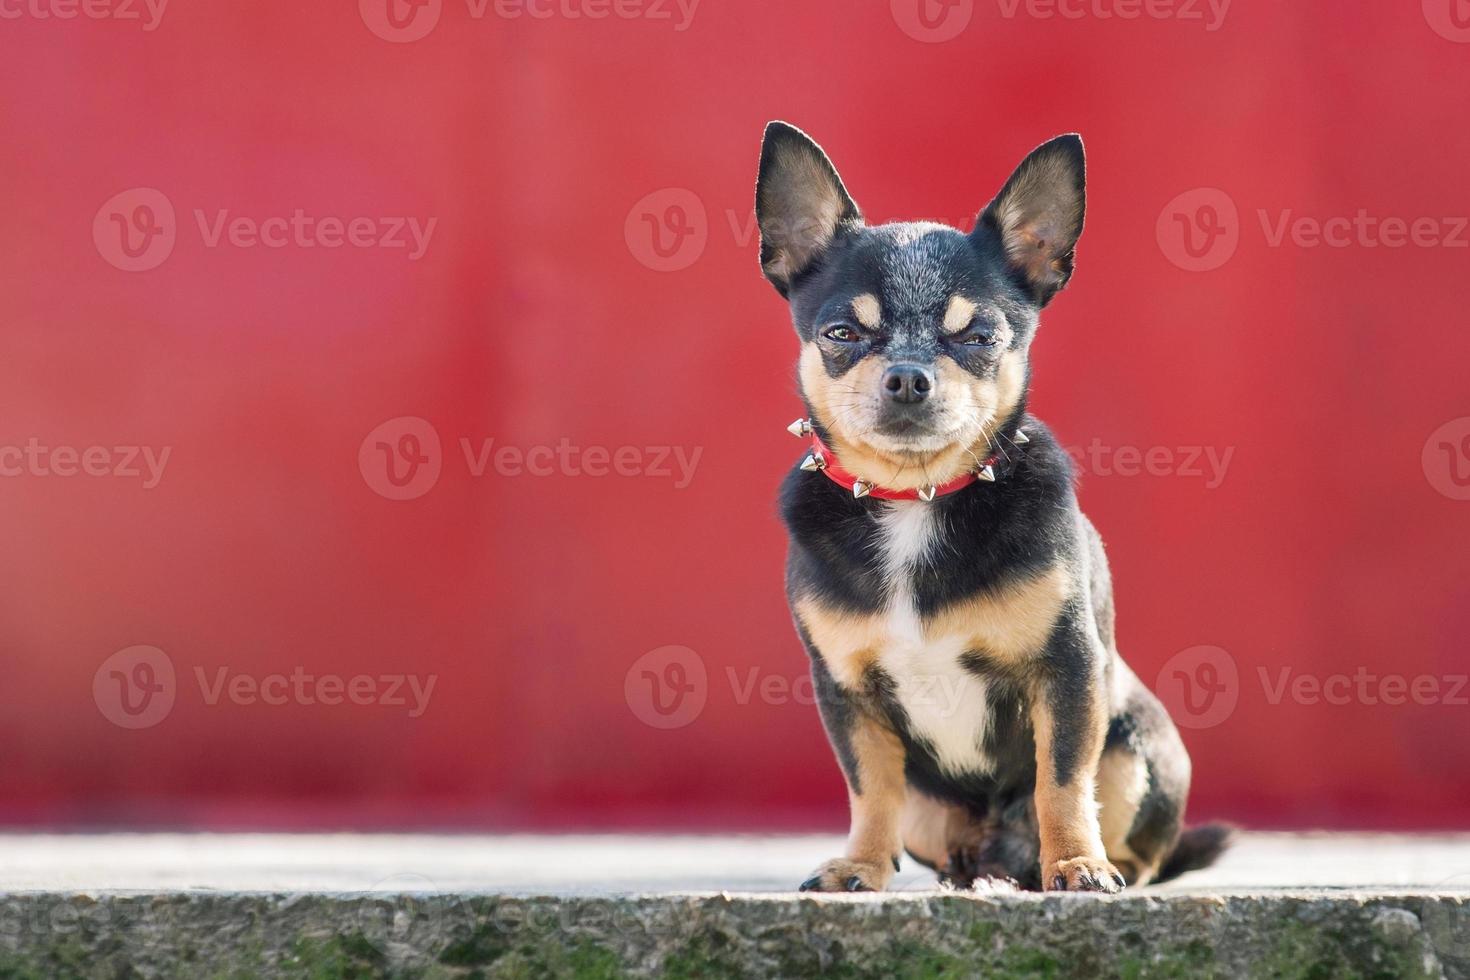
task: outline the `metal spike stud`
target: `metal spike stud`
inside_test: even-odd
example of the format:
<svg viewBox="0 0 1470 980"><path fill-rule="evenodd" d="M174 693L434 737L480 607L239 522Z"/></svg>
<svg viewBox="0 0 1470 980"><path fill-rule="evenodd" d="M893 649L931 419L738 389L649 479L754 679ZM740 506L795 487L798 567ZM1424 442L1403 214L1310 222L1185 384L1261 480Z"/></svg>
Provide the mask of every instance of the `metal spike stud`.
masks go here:
<svg viewBox="0 0 1470 980"><path fill-rule="evenodd" d="M787 427L787 431L799 438L804 438L810 435L813 430L809 419L797 419Z"/></svg>
<svg viewBox="0 0 1470 980"><path fill-rule="evenodd" d="M860 480L854 482L852 489L854 497L859 499L868 496L872 489L872 485Z"/></svg>
<svg viewBox="0 0 1470 980"><path fill-rule="evenodd" d="M937 487L932 485L920 488L917 492L920 499L929 502L933 501L937 492Z"/></svg>
<svg viewBox="0 0 1470 980"><path fill-rule="evenodd" d="M991 465L983 465L977 472L977 476L979 480L987 482L996 482L996 476L994 469Z"/></svg>
<svg viewBox="0 0 1470 980"><path fill-rule="evenodd" d="M1015 433L1012 442L1017 445L1029 443L1030 440L1023 430L1018 428Z"/></svg>
<svg viewBox="0 0 1470 980"><path fill-rule="evenodd" d="M802 463L800 467L803 471L812 472L824 469L826 465L825 459L821 453L817 452L811 452Z"/></svg>

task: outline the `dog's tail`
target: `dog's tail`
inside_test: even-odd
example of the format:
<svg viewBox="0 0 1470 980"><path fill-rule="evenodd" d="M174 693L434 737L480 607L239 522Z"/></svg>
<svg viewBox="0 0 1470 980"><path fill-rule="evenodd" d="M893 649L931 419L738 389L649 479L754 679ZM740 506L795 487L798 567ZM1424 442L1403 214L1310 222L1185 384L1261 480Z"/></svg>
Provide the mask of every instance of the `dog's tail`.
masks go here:
<svg viewBox="0 0 1470 980"><path fill-rule="evenodd" d="M1155 883L1170 880L1187 872L1204 869L1214 863L1233 842L1236 835L1236 828L1226 823L1211 823L1188 828L1183 831L1170 854L1164 861L1153 879Z"/></svg>

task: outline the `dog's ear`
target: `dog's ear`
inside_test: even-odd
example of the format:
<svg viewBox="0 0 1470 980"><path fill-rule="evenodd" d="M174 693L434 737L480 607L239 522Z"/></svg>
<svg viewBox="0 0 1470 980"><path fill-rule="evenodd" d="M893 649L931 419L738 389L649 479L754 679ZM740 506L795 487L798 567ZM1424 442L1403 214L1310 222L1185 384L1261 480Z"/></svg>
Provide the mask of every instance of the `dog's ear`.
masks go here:
<svg viewBox="0 0 1470 980"><path fill-rule="evenodd" d="M861 225L861 214L824 151L806 134L784 122L771 122L765 130L756 191L756 212L761 238L760 262L767 277L785 297L790 287L843 229Z"/></svg>
<svg viewBox="0 0 1470 980"><path fill-rule="evenodd" d="M1085 212L1085 160L1082 140L1076 133L1056 137L1033 150L1014 172L995 199L981 212L974 235L997 234L1012 266L1029 287L1036 301L1043 306L1066 284L1073 271L1074 250L1083 228Z"/></svg>

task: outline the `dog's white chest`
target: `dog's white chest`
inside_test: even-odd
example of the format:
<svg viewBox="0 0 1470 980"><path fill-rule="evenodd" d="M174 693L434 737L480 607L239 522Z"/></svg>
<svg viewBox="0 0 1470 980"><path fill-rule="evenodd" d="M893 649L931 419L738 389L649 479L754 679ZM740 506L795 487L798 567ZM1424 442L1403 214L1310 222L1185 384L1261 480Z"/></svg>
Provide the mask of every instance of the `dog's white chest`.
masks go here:
<svg viewBox="0 0 1470 980"><path fill-rule="evenodd" d="M960 661L968 642L963 632L940 636L925 628L914 603L912 576L916 565L941 546L942 529L931 505L916 500L890 503L879 518L884 572L890 594L884 617L884 639L876 664L893 680L895 697L905 713L911 733L929 743L941 767L953 773L989 771L992 767L982 747L989 716L986 681L963 667Z"/></svg>

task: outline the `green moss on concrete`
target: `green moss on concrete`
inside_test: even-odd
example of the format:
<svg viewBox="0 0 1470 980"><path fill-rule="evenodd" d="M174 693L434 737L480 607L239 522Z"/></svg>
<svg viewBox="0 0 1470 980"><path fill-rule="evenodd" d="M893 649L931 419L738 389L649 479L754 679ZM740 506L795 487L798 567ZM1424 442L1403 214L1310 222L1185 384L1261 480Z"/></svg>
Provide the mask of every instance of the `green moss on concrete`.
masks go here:
<svg viewBox="0 0 1470 980"><path fill-rule="evenodd" d="M0 962L0 980L51 980L52 976L57 976L64 980L71 980L63 974L49 974L41 971L33 965L20 961ZM73 978L78 974L72 974Z"/></svg>
<svg viewBox="0 0 1470 980"><path fill-rule="evenodd" d="M1119 956L1117 973L1121 980L1185 980L1214 974L1216 964L1214 952L1209 945L1201 941L1191 941L1176 947L1168 947L1155 951L1142 950ZM1141 947L1145 945L1141 937L1135 935L1130 945Z"/></svg>
<svg viewBox="0 0 1470 980"><path fill-rule="evenodd" d="M970 941L985 949L995 944L1000 928L998 923L983 920L974 922L969 929L968 934Z"/></svg>
<svg viewBox="0 0 1470 980"><path fill-rule="evenodd" d="M206 963L209 973L191 965L201 959L197 950L191 947L188 959L187 976L207 976L209 980L255 980L266 973L264 950L260 940L237 943L231 951L233 962L226 964L211 962Z"/></svg>
<svg viewBox="0 0 1470 980"><path fill-rule="evenodd" d="M10 956L0 953L0 980L87 980L89 974L85 972L92 961L92 954L77 940L63 939L56 942L35 956L14 955ZM130 980L134 973L116 974L120 980Z"/></svg>
<svg viewBox="0 0 1470 980"><path fill-rule="evenodd" d="M772 970L752 961L747 949L734 944L718 932L706 932L694 937L679 951L666 957L659 975L664 980L742 980L770 975L785 977L821 977L825 980L954 980L958 978L1057 978L1069 975L1062 962L1048 951L1013 944L996 951L992 945L1000 926L994 923L977 923L966 933L959 934L959 950L908 940L884 943L874 948L849 949L835 943L824 955L809 944L791 943Z"/></svg>
<svg viewBox="0 0 1470 980"><path fill-rule="evenodd" d="M660 975L665 980L742 980L750 975L754 966L722 932L704 931L692 937L675 952L665 958Z"/></svg>
<svg viewBox="0 0 1470 980"><path fill-rule="evenodd" d="M66 897L4 896L16 927L0 935L0 980L253 980L259 976L319 980L614 980L661 977L670 980L735 980L817 976L832 980L947 980L975 977L1056 980L1077 976L1142 980L1222 976L1276 980L1383 980L1443 975L1431 942L1460 921L1427 898L1327 895L1150 898L1144 901L912 899L897 897L860 902L725 898L499 899L464 903L462 916L422 916L393 943L377 943L350 927L361 921L360 901L326 896L211 896L169 906L167 918L139 918L137 898L102 898L96 923L63 931L47 924L70 921Z"/></svg>
<svg viewBox="0 0 1470 980"><path fill-rule="evenodd" d="M1339 928L1325 928L1298 920L1289 920L1269 937L1270 945L1251 976L1276 980L1405 980L1443 976L1439 972L1427 971L1420 951L1412 945L1397 945L1388 942L1372 929L1348 932Z"/></svg>
<svg viewBox="0 0 1470 980"><path fill-rule="evenodd" d="M1079 970L1077 963L1065 965L1052 951L1011 944L1003 950L997 959L982 966L982 976L1001 978L1007 977L1038 978L1049 980L1065 976L1087 975L1090 971Z"/></svg>
<svg viewBox="0 0 1470 980"><path fill-rule="evenodd" d="M493 963L510 951L511 947L504 933L489 926L479 926L469 937L451 944L439 955L439 962L450 966L471 967L485 966Z"/></svg>
<svg viewBox="0 0 1470 980"><path fill-rule="evenodd" d="M500 980L542 980L618 980L626 975L618 956L610 950L589 942L579 942L569 945L556 936L510 936L490 926L480 926L469 937L452 943L439 954L438 961L447 967L470 970L469 976Z"/></svg>
<svg viewBox="0 0 1470 980"><path fill-rule="evenodd" d="M519 947L502 957L489 969L484 971L485 980L620 980L627 975L617 955L606 949L582 942L570 947L553 943L548 945Z"/></svg>
<svg viewBox="0 0 1470 980"><path fill-rule="evenodd" d="M376 980L386 976L384 953L369 942L359 932L320 938L300 938L293 945L290 952L281 965L285 975L303 980Z"/></svg>

